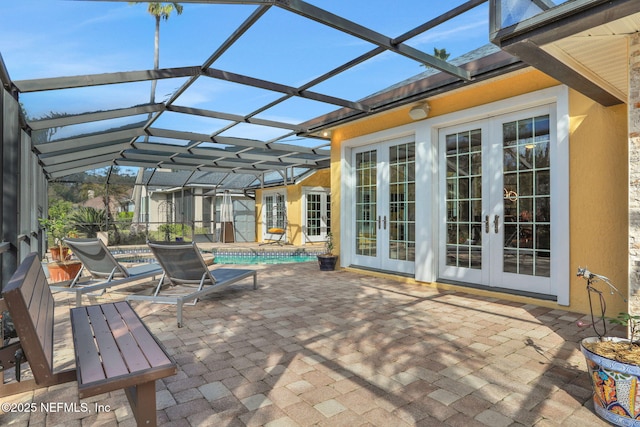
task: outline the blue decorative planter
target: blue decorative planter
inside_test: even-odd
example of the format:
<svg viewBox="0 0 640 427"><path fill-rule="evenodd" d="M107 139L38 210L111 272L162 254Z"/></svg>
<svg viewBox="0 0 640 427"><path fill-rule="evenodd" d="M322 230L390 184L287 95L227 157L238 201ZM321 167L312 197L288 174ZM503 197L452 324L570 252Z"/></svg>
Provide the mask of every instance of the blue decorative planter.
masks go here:
<svg viewBox="0 0 640 427"><path fill-rule="evenodd" d="M597 355L584 347L584 343L599 342L599 337L583 338L581 345L581 351L585 357L594 392L593 397L594 407L597 414L609 422L619 426L640 426L640 383L638 379L640 375L640 366L620 362ZM618 338L604 338L607 340L628 342L627 340Z"/></svg>

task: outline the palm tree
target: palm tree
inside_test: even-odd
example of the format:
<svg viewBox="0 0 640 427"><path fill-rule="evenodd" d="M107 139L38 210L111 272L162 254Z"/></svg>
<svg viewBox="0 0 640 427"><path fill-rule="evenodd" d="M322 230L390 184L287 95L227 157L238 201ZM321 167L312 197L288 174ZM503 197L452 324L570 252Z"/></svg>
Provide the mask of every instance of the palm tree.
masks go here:
<svg viewBox="0 0 640 427"><path fill-rule="evenodd" d="M155 19L154 57L154 68L155 70L159 69L159 47L160 25L161 20L168 20L174 9L178 15L181 15L183 11L183 6L176 2L148 2L148 6L147 10ZM155 93L157 80L153 79L152 84L150 102L155 103ZM146 2L130 2L128 3L133 5L143 3Z"/></svg>
<svg viewBox="0 0 640 427"><path fill-rule="evenodd" d="M434 47L434 56L445 61L449 58L450 54L451 53L446 52L446 48L438 49Z"/></svg>
<svg viewBox="0 0 640 427"><path fill-rule="evenodd" d="M449 58L450 54L450 53L446 51L446 48L439 49L434 47L434 51L433 56L444 61L445 61ZM425 68L430 69L431 67L421 63L420 66Z"/></svg>
<svg viewBox="0 0 640 427"><path fill-rule="evenodd" d="M159 52L160 24L161 20L168 20L174 9L178 15L182 14L183 6L176 2L148 2L147 12L155 17L154 59L154 70L159 69ZM141 203L142 186L144 168L139 168L133 193L134 209L134 213L131 226L132 232L138 232ZM157 80L153 78L151 87L150 100L151 104L155 103L155 96ZM146 2L128 2L133 5Z"/></svg>

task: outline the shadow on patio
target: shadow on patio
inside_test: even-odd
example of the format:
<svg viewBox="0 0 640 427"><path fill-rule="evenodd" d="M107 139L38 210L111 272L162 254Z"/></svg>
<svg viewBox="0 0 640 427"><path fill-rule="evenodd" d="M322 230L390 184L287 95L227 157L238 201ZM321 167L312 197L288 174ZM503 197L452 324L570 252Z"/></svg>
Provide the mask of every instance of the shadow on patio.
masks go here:
<svg viewBox="0 0 640 427"><path fill-rule="evenodd" d="M576 328L577 314L455 292L440 292L429 287L406 284L344 271L320 273L315 263L258 266L259 290L253 291L250 284L241 283L199 302L195 307L185 308L185 328L176 328L175 307L144 304L133 305L179 364L179 375L158 382L158 424L176 425L255 426L363 425L390 426L416 425L483 426L535 425L609 425L593 414L589 381L577 342L589 333ZM0 415L1 424L76 425L135 425L123 391L84 400L90 403L89 412L13 413ZM65 323L72 300L57 294L56 367L73 364L73 353ZM77 389L73 383L4 399L10 402L77 402ZM92 402L109 405L111 411L95 413ZM97 299L122 299L117 289Z"/></svg>

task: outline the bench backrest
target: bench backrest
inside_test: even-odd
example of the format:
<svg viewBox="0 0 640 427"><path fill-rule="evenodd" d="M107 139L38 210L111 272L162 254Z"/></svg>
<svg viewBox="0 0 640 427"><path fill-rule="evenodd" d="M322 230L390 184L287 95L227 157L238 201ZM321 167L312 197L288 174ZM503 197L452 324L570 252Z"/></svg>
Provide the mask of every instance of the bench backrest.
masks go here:
<svg viewBox="0 0 640 427"><path fill-rule="evenodd" d="M33 376L38 383L49 381L53 374L53 341L54 319L54 299L37 253L31 253L22 262L8 283L2 294L7 307L16 329L20 343L31 368Z"/></svg>

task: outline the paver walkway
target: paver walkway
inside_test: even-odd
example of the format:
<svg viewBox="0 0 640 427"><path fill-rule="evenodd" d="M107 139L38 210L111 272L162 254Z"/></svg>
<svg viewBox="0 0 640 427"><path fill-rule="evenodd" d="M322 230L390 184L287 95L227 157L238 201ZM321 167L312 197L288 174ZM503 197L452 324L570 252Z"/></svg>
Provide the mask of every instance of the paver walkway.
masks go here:
<svg viewBox="0 0 640 427"><path fill-rule="evenodd" d="M253 292L249 280L185 309L185 328L176 328L175 307L146 304L133 305L179 364L179 375L158 382L158 420L161 425L188 426L393 426L534 426L562 425L578 427L608 425L593 413L586 366L577 344L590 330L579 330L575 322L583 316L561 311L457 292L441 292L429 287L402 283L345 271L319 272L316 263L258 266L259 289ZM86 399L88 410L69 410L0 413L0 425L131 426L135 424L123 390ZM73 352L66 318L72 301L65 295L57 295L56 366L61 369L73 365ZM79 403L75 382L4 399L2 403ZM118 289L96 300L123 299ZM96 413L96 403L103 405Z"/></svg>

